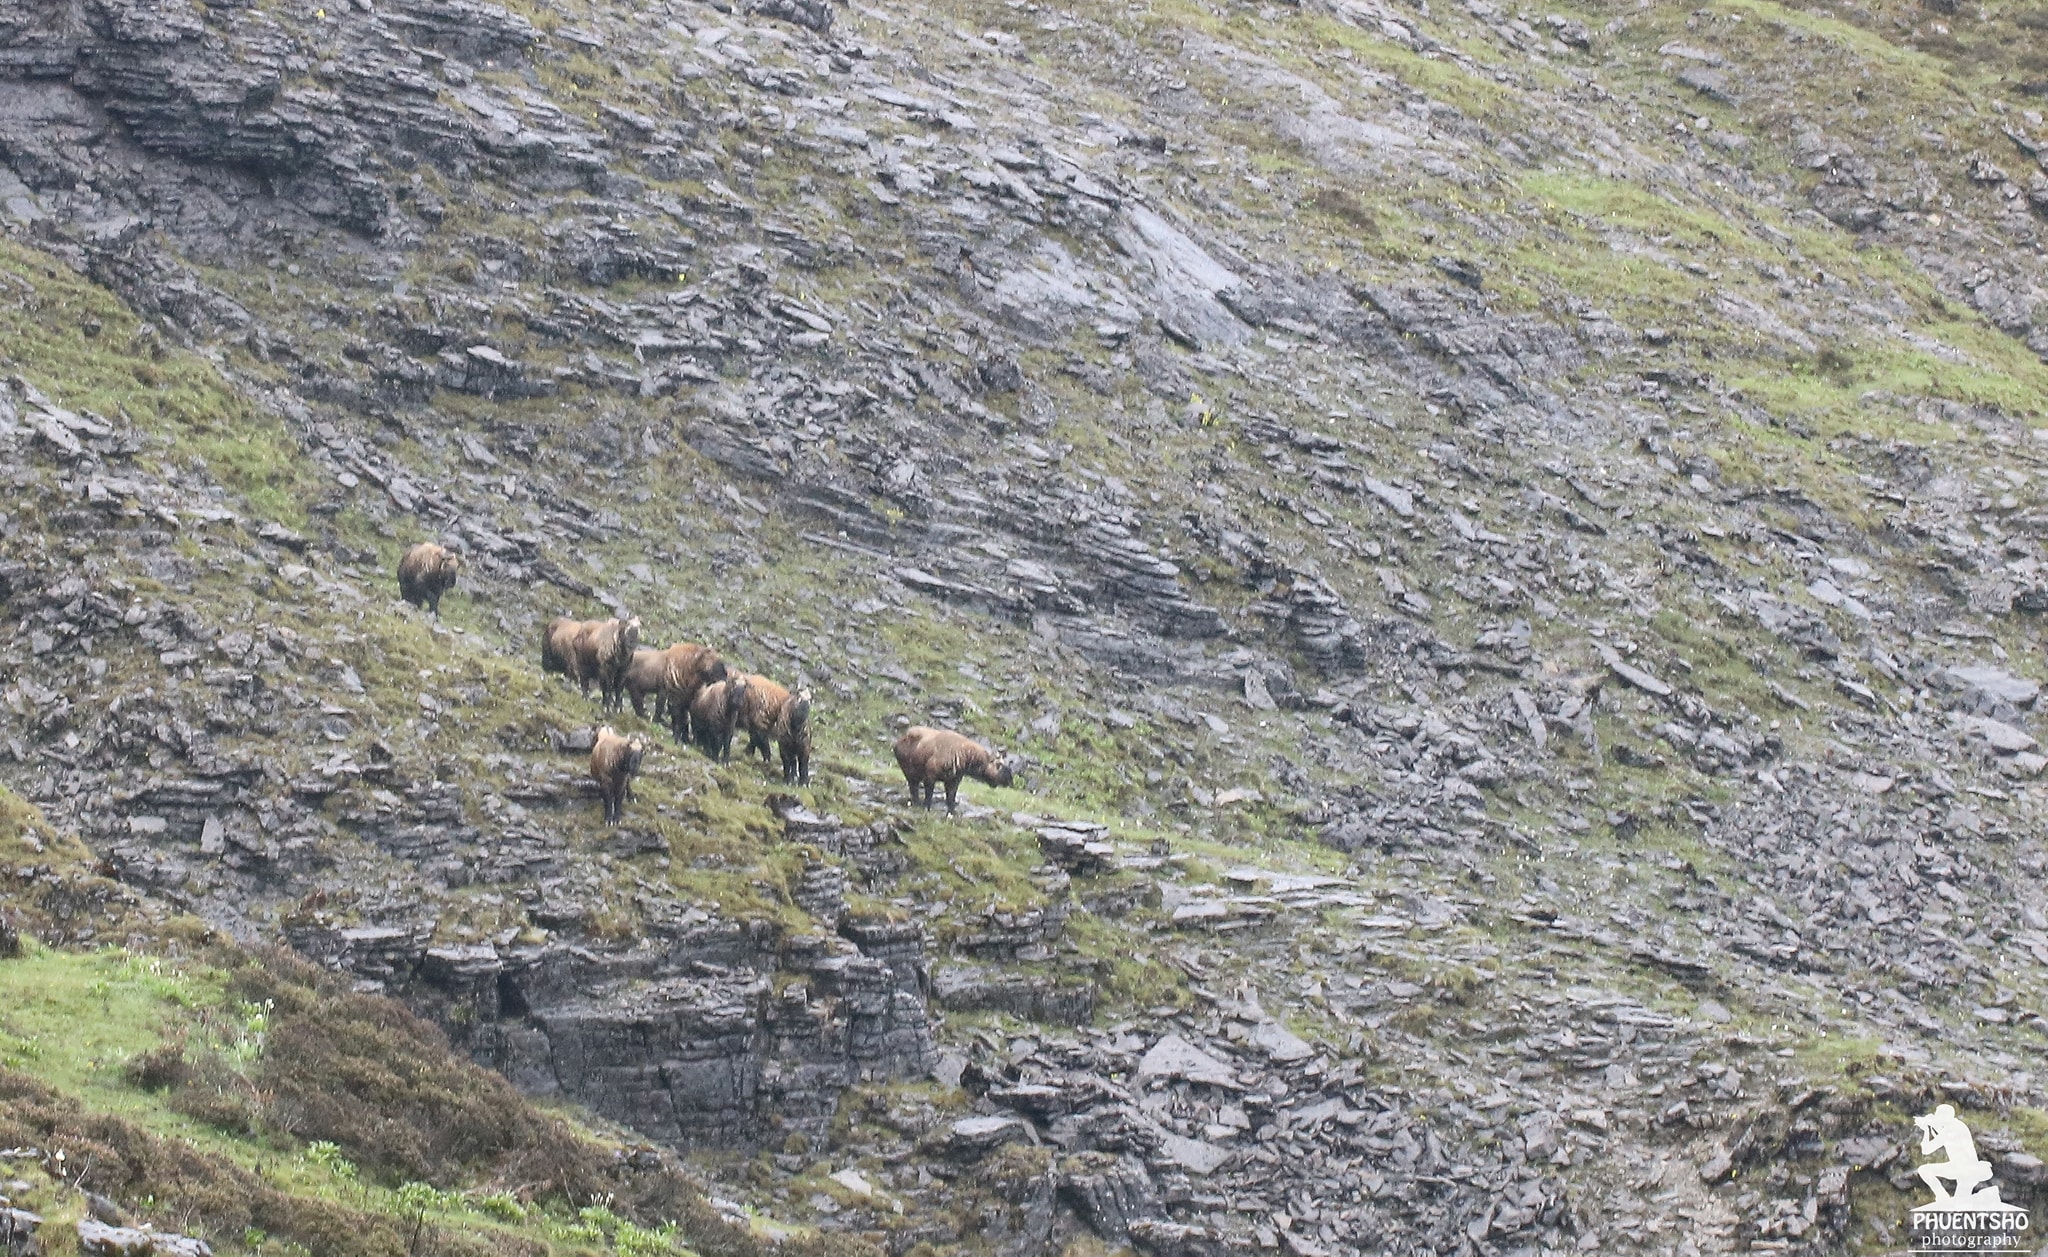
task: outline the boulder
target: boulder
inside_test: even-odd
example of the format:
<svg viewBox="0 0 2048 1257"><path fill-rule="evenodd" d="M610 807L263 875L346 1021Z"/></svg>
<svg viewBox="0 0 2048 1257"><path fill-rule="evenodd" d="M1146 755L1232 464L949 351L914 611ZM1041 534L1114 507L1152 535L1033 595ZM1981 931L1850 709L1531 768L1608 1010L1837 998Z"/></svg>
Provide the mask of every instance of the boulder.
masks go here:
<svg viewBox="0 0 2048 1257"><path fill-rule="evenodd" d="M1224 1063L1198 1048L1179 1035L1167 1035L1156 1042L1139 1062L1138 1073L1141 1079L1154 1077L1175 1078L1233 1089L1242 1089L1234 1070Z"/></svg>
<svg viewBox="0 0 2048 1257"><path fill-rule="evenodd" d="M110 1225L89 1216L78 1221L77 1230L80 1251L88 1257L212 1257L212 1249L203 1240L173 1233Z"/></svg>
<svg viewBox="0 0 2048 1257"><path fill-rule="evenodd" d="M41 1250L36 1234L43 1220L39 1215L17 1208L0 1208L0 1257L37 1257Z"/></svg>
<svg viewBox="0 0 2048 1257"><path fill-rule="evenodd" d="M978 1160L1006 1144L1023 1141L1029 1138L1029 1131L1023 1120L1012 1115L994 1115L963 1118L953 1123L944 1136L943 1147L947 1155L958 1160Z"/></svg>

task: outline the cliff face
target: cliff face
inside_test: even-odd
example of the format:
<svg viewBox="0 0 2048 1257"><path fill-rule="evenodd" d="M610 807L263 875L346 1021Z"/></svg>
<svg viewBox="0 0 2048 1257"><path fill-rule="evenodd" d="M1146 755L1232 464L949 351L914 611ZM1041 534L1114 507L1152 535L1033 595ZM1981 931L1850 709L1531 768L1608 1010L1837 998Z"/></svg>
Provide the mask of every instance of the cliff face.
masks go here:
<svg viewBox="0 0 2048 1257"><path fill-rule="evenodd" d="M745 1204L889 1244L1048 1253L1085 1234L1148 1251L1667 1251L1880 1246L1905 1220L1910 1112L1939 1092L1966 1105L2012 1199L2037 1189L2038 977L2048 958L2037 709L2048 300L2048 142L2037 6L1586 6L1550 14L1422 3L1000 5L339 3L0 2L0 333L7 687L0 695L0 777L85 841L123 883L245 941L278 940L430 1015L478 1062L696 1155ZM612 610L817 695L818 783L792 793L760 766L658 745L621 827L602 828L582 763L599 710L536 666L546 620ZM886 748L906 723L959 726L1015 754L1021 790L967 789L958 821L907 809ZM436 622L394 601L397 555L423 538L461 549L465 575Z"/></svg>

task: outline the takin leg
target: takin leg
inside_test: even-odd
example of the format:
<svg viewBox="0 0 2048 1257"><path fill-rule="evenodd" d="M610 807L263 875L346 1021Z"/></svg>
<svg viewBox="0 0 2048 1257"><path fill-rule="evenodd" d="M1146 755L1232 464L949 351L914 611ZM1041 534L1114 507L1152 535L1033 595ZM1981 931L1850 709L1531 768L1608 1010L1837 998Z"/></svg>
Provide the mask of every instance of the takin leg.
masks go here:
<svg viewBox="0 0 2048 1257"><path fill-rule="evenodd" d="M957 794L961 779L961 777L956 775L945 778L945 788L947 811L949 815L957 814Z"/></svg>

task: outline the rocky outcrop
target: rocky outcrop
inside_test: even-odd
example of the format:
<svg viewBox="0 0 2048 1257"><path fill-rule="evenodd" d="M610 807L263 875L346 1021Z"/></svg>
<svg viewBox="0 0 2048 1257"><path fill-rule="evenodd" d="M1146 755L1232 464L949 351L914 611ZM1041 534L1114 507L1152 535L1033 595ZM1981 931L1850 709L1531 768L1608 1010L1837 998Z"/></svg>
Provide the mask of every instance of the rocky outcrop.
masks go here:
<svg viewBox="0 0 2048 1257"><path fill-rule="evenodd" d="M37 0L16 0L0 14L0 150L31 196L64 201L77 184L103 187L96 232L104 238L122 212L177 233L203 250L211 234L239 229L282 210L372 236L383 233L393 210L394 156L448 163L494 155L513 160L587 160L589 137L526 127L513 109L493 105L463 67L516 61L539 37L531 25L496 5L465 0L421 0L369 10L342 4L314 19L323 37L317 44L264 14L101 0L79 7ZM439 99L449 88L477 95L470 113L452 112ZM28 213L48 214L31 200Z"/></svg>
<svg viewBox="0 0 2048 1257"><path fill-rule="evenodd" d="M127 881L252 942L283 936L354 983L399 995L508 1076L684 1146L757 1149L793 1176L830 1153L836 1188L779 1201L824 1224L948 1252L988 1236L1033 1257L1081 1236L1150 1253L1727 1249L1842 1246L1848 1180L1896 1145L1884 1122L1988 1061L2012 1075L1985 1110L2037 1103L2019 1068L2043 1026L2039 694L2023 644L2048 603L2041 455L2021 412L2034 380L2001 343L2045 344L2032 108L1824 110L1841 135L1801 132L1812 86L1892 73L1844 41L1759 23L1714 14L1641 6L1605 26L1468 5L1321 4L1362 42L1307 44L1285 5L1142 40L1083 11L992 10L969 29L800 0L585 7L533 25L470 0L246 6L0 0L0 215L44 255L7 248L0 298L25 310L64 264L123 295L140 320L66 296L68 408L20 381L0 389L0 776ZM587 711L524 669L537 623L622 606L818 692L823 787L804 796L682 753L653 757L648 805L613 833L585 830ZM856 712L998 730L1066 820L969 810L946 830L906 813ZM406 618L380 549L430 535L466 551L463 631ZM27 853L16 874L67 942L100 937L113 890L54 874ZM1810 1045L1842 1037L1883 1045L1854 1077ZM2015 1185L2039 1169L1987 1141ZM1713 116L1670 116L1671 85Z"/></svg>
<svg viewBox="0 0 2048 1257"><path fill-rule="evenodd" d="M402 998L445 1026L474 1058L499 1070L530 1094L563 1096L663 1141L691 1147L735 1147L822 1133L846 1088L860 1082L920 1076L931 1067L934 1048L921 932L916 927L848 920L841 935L786 938L731 922L702 919L654 945L621 952L560 945L502 949L491 945L431 946L419 932L390 927L302 928L293 933L294 948Z"/></svg>

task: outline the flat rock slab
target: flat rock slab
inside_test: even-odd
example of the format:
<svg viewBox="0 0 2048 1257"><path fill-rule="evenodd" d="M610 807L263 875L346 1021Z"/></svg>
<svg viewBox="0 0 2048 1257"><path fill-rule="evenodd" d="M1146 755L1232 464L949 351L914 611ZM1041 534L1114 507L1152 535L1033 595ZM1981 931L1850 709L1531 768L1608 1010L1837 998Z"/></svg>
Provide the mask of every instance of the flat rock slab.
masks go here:
<svg viewBox="0 0 2048 1257"><path fill-rule="evenodd" d="M1616 649L1601 643L1598 650L1607 666L1620 678L1636 688L1658 697L1669 697L1674 691L1670 685L1650 673L1624 661Z"/></svg>
<svg viewBox="0 0 2048 1257"><path fill-rule="evenodd" d="M1348 885L1345 878L1281 873L1250 866L1237 866L1226 871L1225 876L1230 882L1249 887L1264 882L1275 895Z"/></svg>
<svg viewBox="0 0 2048 1257"><path fill-rule="evenodd" d="M847 1168L835 1172L829 1176L833 1181L854 1194L865 1197L873 1197L879 1194L874 1185L856 1168Z"/></svg>
<svg viewBox="0 0 2048 1257"><path fill-rule="evenodd" d="M2005 722L1978 716L1963 716L1961 720L1962 728L1980 737L1995 750L2008 754L2032 750L2036 745L2036 740L2026 732Z"/></svg>
<svg viewBox="0 0 2048 1257"><path fill-rule="evenodd" d="M964 1118L953 1123L948 1133L948 1150L957 1156L980 1157L1008 1143L1023 1141L1030 1136L1022 1119L1013 1116L997 1115Z"/></svg>
<svg viewBox="0 0 2048 1257"><path fill-rule="evenodd" d="M1156 1042L1138 1063L1139 1078L1157 1077L1176 1078L1239 1090L1243 1089L1234 1072L1228 1065L1198 1048L1179 1035L1168 1035Z"/></svg>
<svg viewBox="0 0 2048 1257"><path fill-rule="evenodd" d="M1946 676L1964 687L1977 690L2018 707L2023 707L2033 703L2040 693L2040 685L2036 682L1991 666L1961 666L1946 668Z"/></svg>
<svg viewBox="0 0 2048 1257"><path fill-rule="evenodd" d="M1372 478L1364 478L1363 483L1366 490L1382 501L1400 517L1409 518L1414 515L1413 497L1408 491Z"/></svg>
<svg viewBox="0 0 2048 1257"><path fill-rule="evenodd" d="M77 1229L80 1251L90 1257L212 1257L212 1250L204 1241L183 1235L108 1225L87 1216L78 1222Z"/></svg>
<svg viewBox="0 0 2048 1257"><path fill-rule="evenodd" d="M1198 1176L1207 1176L1231 1160L1232 1154L1229 1150L1201 1140L1192 1139L1166 1132L1162 1136L1158 1151L1160 1156Z"/></svg>
<svg viewBox="0 0 2048 1257"><path fill-rule="evenodd" d="M1316 1051L1312 1046L1277 1022L1262 1022L1254 1028L1250 1036L1250 1041L1266 1053L1273 1061L1283 1063L1305 1060L1315 1055Z"/></svg>

